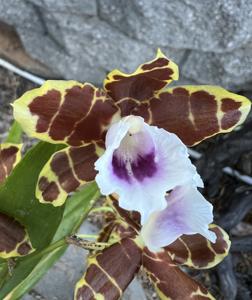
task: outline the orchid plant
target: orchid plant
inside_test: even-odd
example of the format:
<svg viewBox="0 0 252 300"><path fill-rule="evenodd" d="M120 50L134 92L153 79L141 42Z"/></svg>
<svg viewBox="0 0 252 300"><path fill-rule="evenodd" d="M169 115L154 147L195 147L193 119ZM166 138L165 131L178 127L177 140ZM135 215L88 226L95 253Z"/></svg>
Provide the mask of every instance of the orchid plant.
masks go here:
<svg viewBox="0 0 252 300"><path fill-rule="evenodd" d="M227 233L213 222L213 207L203 196L197 188L203 188L203 182L195 167L190 161L187 149L216 134L229 132L244 122L250 110L250 101L244 97L230 92L218 86L177 86L166 88L169 83L178 79L178 66L158 50L156 58L139 66L133 74L125 74L118 70L111 71L104 81L103 89L95 87L89 83L80 83L76 81L46 81L41 87L27 92L13 103L15 119L29 136L54 144L60 144L59 150L53 153L40 172L36 188L36 197L42 205L62 206L71 194L91 182L96 182L102 195L108 197L103 207L106 222L96 242L91 245L93 250L89 256L87 270L76 286L74 299L106 299L110 300L119 299L141 267L145 270L161 299L213 299L212 295L201 285L181 270L181 265L199 269L212 267L222 261L229 251L230 243ZM6 168L0 164L0 179L4 176ZM16 251L18 245L13 245L11 251ZM0 255L6 250L0 247ZM81 244L81 239L75 242Z"/></svg>

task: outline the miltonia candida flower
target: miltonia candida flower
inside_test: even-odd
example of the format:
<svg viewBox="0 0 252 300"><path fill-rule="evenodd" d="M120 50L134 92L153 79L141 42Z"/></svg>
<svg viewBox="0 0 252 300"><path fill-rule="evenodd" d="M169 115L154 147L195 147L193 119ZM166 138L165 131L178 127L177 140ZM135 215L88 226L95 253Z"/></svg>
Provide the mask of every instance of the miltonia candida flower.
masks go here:
<svg viewBox="0 0 252 300"><path fill-rule="evenodd" d="M209 267L221 261L228 251L229 244L227 235L216 225L209 225L212 221L212 207L197 190L197 186L202 186L202 181L188 158L186 146L192 146L209 137L232 130L244 121L250 109L250 101L242 96L231 93L217 86L186 86L165 88L172 81L178 79L178 67L158 50L157 56L154 60L141 65L131 75L115 70L111 72L104 81L104 89L99 89L88 83L82 83L75 81L48 81L39 88L28 92L14 102L14 116L28 135L52 143L66 144L65 148L55 153L42 170L38 180L36 195L40 202L62 205L69 194L89 182L96 180L104 194L116 193L119 198L119 205L128 210L136 210L141 213L141 222L118 206L116 201L112 203L121 219L111 223L104 229L104 234L113 245L107 249L90 258L88 270L77 286L75 295L76 299L107 299L118 299L141 265L146 269L162 299L213 299L204 288L184 274L175 264L184 264L198 268ZM114 244L114 238L117 234L121 239ZM217 242L213 245L208 240ZM198 253L205 253L203 258Z"/></svg>
<svg viewBox="0 0 252 300"><path fill-rule="evenodd" d="M209 228L211 233L217 237L216 242L212 244L200 234L189 235L182 235L167 247L161 248L154 252L150 251L145 245L141 231L140 214L126 211L119 207L115 196L109 196L107 200L107 204L112 206L114 212L109 214L107 218L107 222L100 234L98 241L107 243L108 247L103 250L91 254L88 259L86 272L76 285L75 294L75 300L102 299L116 300L121 297L125 289L140 269L145 271L159 296L163 300L171 299L174 300L189 299L196 300L214 300L214 297L199 283L185 273L180 269L180 265L184 265L195 269L205 269L213 267L223 260L228 253L230 246L230 242L227 234L217 225L211 224ZM173 200L179 195L176 190L170 205L171 214L175 212L179 215L172 220L177 222L177 225L183 225L184 222L183 215L178 212L182 211L173 208ZM157 230L156 234L159 235L159 228L155 224L147 229ZM191 224L193 231L197 221L189 224ZM161 212L159 214L169 214L169 210ZM196 205L200 203L200 199L196 199ZM167 230L175 228L168 225ZM166 217L167 224L172 223ZM155 242L158 242L159 237L155 237ZM167 239L163 235L162 240ZM188 204L193 199L189 199ZM164 222L161 226L165 226Z"/></svg>
<svg viewBox="0 0 252 300"><path fill-rule="evenodd" d="M48 81L39 88L28 92L14 102L14 117L29 135L53 143L65 143L67 147L53 155L40 174L36 194L39 201L57 206L64 203L68 194L86 183L96 179L104 195L114 192L119 194L119 204L129 210L140 211L143 224L155 213L170 205L166 203L165 192L179 186L190 185L194 190L198 186L202 186L202 182L189 160L185 145L190 146L218 133L230 131L243 122L250 110L250 102L246 98L229 92L219 87L205 86L189 86L165 88L168 83L178 79L178 68L159 51L153 61L143 64L133 74L125 74L117 70L111 71L104 82L104 89L99 89L88 83L83 84L75 81ZM207 217L204 222L208 225L211 218ZM206 211L212 215L207 204Z"/></svg>
<svg viewBox="0 0 252 300"><path fill-rule="evenodd" d="M119 203L122 208L140 212L142 225L147 220L151 213L164 209L167 205L165 198L166 191L171 190L177 186L187 184L195 186L203 187L203 183L189 159L186 147L176 135L154 126L150 126L144 122L143 117L132 116L125 117L120 121L111 125L106 136L106 152L95 162L95 167L98 172L96 180L101 190L102 194L108 195L114 193L119 194Z"/></svg>
<svg viewBox="0 0 252 300"><path fill-rule="evenodd" d="M209 224L213 221L212 212L212 205L205 200L197 190L197 186L202 187L203 183L189 159L186 147L176 135L159 128L146 124L143 118L135 116L128 116L111 126L107 132L105 144L106 152L95 162L95 167L98 172L96 180L103 194L108 195L115 193L119 195L119 204L123 209L138 211L141 215L141 223L146 224L143 228L144 243L151 249L158 249L174 241L183 234L191 234L200 233L214 242L216 235L208 230ZM173 190L169 196L165 197L167 190Z"/></svg>

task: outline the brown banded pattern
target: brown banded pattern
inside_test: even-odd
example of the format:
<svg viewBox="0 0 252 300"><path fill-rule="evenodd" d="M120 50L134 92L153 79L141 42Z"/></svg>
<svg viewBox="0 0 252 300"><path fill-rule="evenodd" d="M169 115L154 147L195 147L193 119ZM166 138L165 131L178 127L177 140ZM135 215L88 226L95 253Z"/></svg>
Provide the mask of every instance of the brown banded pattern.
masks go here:
<svg viewBox="0 0 252 300"><path fill-rule="evenodd" d="M121 240L125 238L132 238L132 239L136 238L139 232L138 231L139 227L131 226L135 224L133 223L129 223L129 217L125 220L122 216L117 213L118 204L116 208L115 207L115 203L117 202L113 202L112 209L113 207L114 211L106 213L105 218L105 224L101 231L99 233L97 240L99 242L108 242L112 244ZM108 203L112 204L111 200L111 198L107 198L106 201L107 205ZM125 213L129 213L126 210ZM117 200L112 200L112 201L116 201ZM124 211L123 208L122 211Z"/></svg>
<svg viewBox="0 0 252 300"><path fill-rule="evenodd" d="M147 100L153 97L155 93L165 87L169 83L174 80L178 80L178 69L177 65L170 60L158 49L157 55L155 59L149 62L143 64L138 67L134 73L130 74L126 74L118 70L114 70L108 74L104 82L104 89L112 99L116 102L120 101L124 99L131 99L139 101Z"/></svg>
<svg viewBox="0 0 252 300"><path fill-rule="evenodd" d="M24 226L19 222L12 217L0 212L0 257L7 258L27 255L34 251L32 246L27 232Z"/></svg>
<svg viewBox="0 0 252 300"><path fill-rule="evenodd" d="M101 299L108 300L115 300L121 297L123 292L139 270L141 263L141 250L134 239L126 238L112 245L111 247L107 248L101 252L89 257L87 271L78 283L77 283L75 291L75 300L81 300Z"/></svg>
<svg viewBox="0 0 252 300"><path fill-rule="evenodd" d="M167 89L159 92L157 96L150 100L149 105L149 110L151 115L150 123L178 135L183 142L188 146L192 146L200 142L205 139L220 133L230 132L237 126L244 122L250 110L251 103L246 97L231 93L221 87L215 86L184 86Z"/></svg>
<svg viewBox="0 0 252 300"><path fill-rule="evenodd" d="M10 174L13 169L20 160L21 158L21 149L22 145L18 144L4 143L5 144L0 144L0 184L4 182L4 181Z"/></svg>
<svg viewBox="0 0 252 300"><path fill-rule="evenodd" d="M143 253L142 263L145 270L149 278L153 282L159 296L163 300L180 300L184 299L201 300L214 299L212 295L200 284L191 278L180 269L172 260L168 253L164 251L158 253L154 253L150 252L146 247Z"/></svg>
<svg viewBox="0 0 252 300"><path fill-rule="evenodd" d="M192 235L184 235L179 238L174 242L165 248L175 263L198 269L203 269L212 268L223 260L228 254L231 243L227 234L224 230L215 224L210 224L210 230L216 233L217 239L215 243L212 243L202 236L198 234Z"/></svg>
<svg viewBox="0 0 252 300"><path fill-rule="evenodd" d="M129 115L134 115L143 117L146 122L148 123L150 120L149 102L148 101L144 102L139 102L138 100L130 99L127 98L117 102L117 105L120 111L120 115L121 117L125 117Z"/></svg>
<svg viewBox="0 0 252 300"><path fill-rule="evenodd" d="M116 225L116 220L114 220L116 219L112 220L106 223L100 231L97 239L97 242L108 242L111 236L112 232L114 229Z"/></svg>
<svg viewBox="0 0 252 300"><path fill-rule="evenodd" d="M96 175L96 172L94 168L94 164L103 150L93 143L85 146L77 147L68 147L53 154L53 155L44 167L40 173L36 191L36 197L43 203L50 203L56 206L62 205L65 201L69 193L74 191L79 187L94 180Z"/></svg>
<svg viewBox="0 0 252 300"><path fill-rule="evenodd" d="M121 219L130 226L136 230L140 231L140 215L138 212L132 211L128 211L120 207L118 201L118 196L115 194L111 194L113 195L110 195L106 198L108 203L112 206L115 211L116 217L118 219L122 218Z"/></svg>
<svg viewBox="0 0 252 300"><path fill-rule="evenodd" d="M110 196L106 202L114 208L115 212L109 212L110 216L107 218L107 223L99 235L98 242L109 242L112 246L101 252L91 255L90 260L93 264L89 262L87 272L79 282L76 287L76 299L119 299L123 291L118 292L108 279L102 272L96 257L105 251L113 257L113 252L107 251L118 244L127 239L135 241L141 254L141 264L153 283L161 300L172 299L179 300L186 299L201 300L214 299L203 286L188 276L179 268L178 264L182 264L196 268L206 268L212 267L224 259L228 252L230 246L230 242L226 233L219 226L212 224L209 229L216 233L217 237L216 243L212 244L202 237L198 235L183 236L175 242L167 247L162 251L158 253L151 252L143 246L139 233L140 228L137 216L121 209L118 205L116 196ZM113 273L114 264L117 262L117 256L114 262L108 265L109 270ZM111 294L105 294L106 289L111 289ZM85 278L88 271L89 273L88 279ZM104 286L99 289L94 286ZM128 258L133 258L131 253ZM125 272L123 267L120 272ZM119 264L117 268L122 268Z"/></svg>
<svg viewBox="0 0 252 300"><path fill-rule="evenodd" d="M75 166L74 160L80 160L81 153L80 149L90 143L95 143L100 146L104 144L107 130L112 123L118 121L123 117L130 115L142 116L147 123L163 128L168 131L177 134L186 145L192 146L209 137L222 132L229 132L244 121L250 109L251 104L249 100L244 97L231 93L219 87L213 86L187 86L164 89L171 81L178 79L178 68L172 61L166 58L159 49L156 58L139 66L133 74L125 74L117 70L111 71L104 82L104 90L99 89L88 83L82 83L75 81L46 81L41 87L28 92L14 102L14 116L27 134L33 137L53 143L62 143L75 147L67 152L58 153L47 163L40 176L37 188L37 196L42 203L51 203L56 206L64 203L68 193L74 191L82 184L94 179L93 163L96 156L91 154L90 162L79 163ZM82 148L83 152L88 148ZM83 153L84 159L87 153Z"/></svg>
<svg viewBox="0 0 252 300"><path fill-rule="evenodd" d="M21 125L24 131L29 135L36 138L53 143L65 143L74 146L80 146L86 143L100 140L103 134L110 122L113 116L118 109L108 95L101 90L88 83L83 84L76 81L56 81L48 80L41 87L27 92L21 97L15 101L13 105L14 109L14 117Z"/></svg>
<svg viewBox="0 0 252 300"><path fill-rule="evenodd" d="M138 233L137 232L135 229L128 224L122 220L119 219L114 221L113 224L114 225L109 237L108 242L112 244L126 238L130 238L134 239L137 238Z"/></svg>

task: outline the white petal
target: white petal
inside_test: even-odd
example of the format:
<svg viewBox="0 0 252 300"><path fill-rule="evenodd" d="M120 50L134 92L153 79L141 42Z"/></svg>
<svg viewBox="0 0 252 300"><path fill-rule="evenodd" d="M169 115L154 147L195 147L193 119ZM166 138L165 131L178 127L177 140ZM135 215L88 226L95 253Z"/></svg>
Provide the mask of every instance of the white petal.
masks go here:
<svg viewBox="0 0 252 300"><path fill-rule="evenodd" d="M95 167L98 172L96 180L102 194L107 195L113 193L117 193L119 197L119 205L123 208L129 210L134 210L140 212L142 225L147 220L151 213L162 210L166 207L165 195L167 191L172 189L179 185L189 184L202 187L203 183L195 168L188 157L187 148L176 135L156 127L147 125L141 117L129 116L112 125L108 131L106 138L106 151L96 162Z"/></svg>
<svg viewBox="0 0 252 300"><path fill-rule="evenodd" d="M162 170L162 174L166 183L166 191L170 190L177 186L182 185L189 184L194 185L200 187L204 186L203 182L201 178L197 172L195 166L191 163L187 149L187 148L182 142L175 134L167 132L166 130L158 128L154 126L147 126L150 133L156 145L157 160L159 164L159 169Z"/></svg>
<svg viewBox="0 0 252 300"><path fill-rule="evenodd" d="M147 222L143 227L141 233L143 239L147 247L152 250L155 251L160 248L168 245L175 241L179 237L184 234L194 234L199 233L212 242L215 242L217 235L208 229L209 225L213 220L212 206L200 193L194 186L181 186L174 189L167 197L167 207L162 211L153 213L149 218Z"/></svg>

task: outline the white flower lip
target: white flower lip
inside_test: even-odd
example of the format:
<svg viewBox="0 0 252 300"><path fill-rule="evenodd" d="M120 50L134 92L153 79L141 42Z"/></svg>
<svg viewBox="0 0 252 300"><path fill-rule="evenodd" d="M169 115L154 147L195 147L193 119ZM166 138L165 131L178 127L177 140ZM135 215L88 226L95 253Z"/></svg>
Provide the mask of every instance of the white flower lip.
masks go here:
<svg viewBox="0 0 252 300"><path fill-rule="evenodd" d="M189 184L195 186L203 187L203 183L195 168L188 157L187 148L177 136L162 129L146 124L142 118L138 116L128 116L113 124L109 129L106 136L106 152L95 162L95 168L98 172L96 180L102 194L107 195L114 193L118 194L119 198L119 205L126 210L134 210L140 212L142 225L146 222L152 213L163 210L167 205L165 197L167 191L174 189L176 186Z"/></svg>

